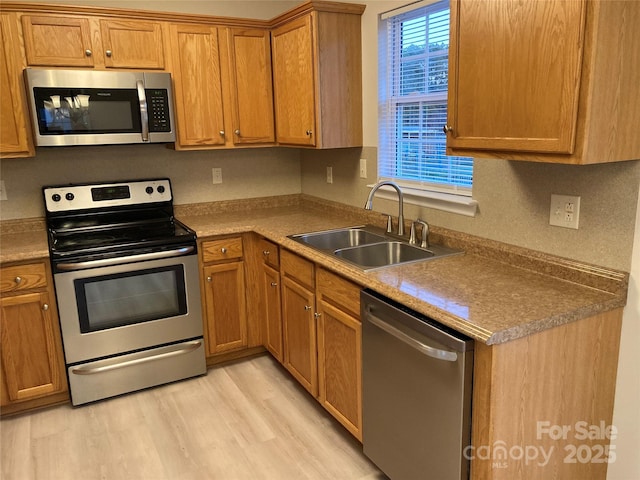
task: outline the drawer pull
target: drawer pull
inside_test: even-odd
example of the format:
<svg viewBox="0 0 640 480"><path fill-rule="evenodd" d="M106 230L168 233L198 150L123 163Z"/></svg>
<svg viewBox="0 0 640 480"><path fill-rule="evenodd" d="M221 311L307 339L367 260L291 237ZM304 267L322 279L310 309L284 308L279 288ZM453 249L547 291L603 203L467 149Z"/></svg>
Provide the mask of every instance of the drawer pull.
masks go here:
<svg viewBox="0 0 640 480"><path fill-rule="evenodd" d="M221 253L225 254L227 253L227 249L226 247L222 247L221 249Z"/></svg>
<svg viewBox="0 0 640 480"><path fill-rule="evenodd" d="M86 49L85 51L85 55L88 57L90 57L92 55L92 51L90 49Z"/></svg>
<svg viewBox="0 0 640 480"><path fill-rule="evenodd" d="M106 54L107 57L111 58L112 56L112 51L110 50L106 50L105 54Z"/></svg>
<svg viewBox="0 0 640 480"><path fill-rule="evenodd" d="M22 278L20 276L16 276L14 280L16 284L20 284L22 282Z"/></svg>

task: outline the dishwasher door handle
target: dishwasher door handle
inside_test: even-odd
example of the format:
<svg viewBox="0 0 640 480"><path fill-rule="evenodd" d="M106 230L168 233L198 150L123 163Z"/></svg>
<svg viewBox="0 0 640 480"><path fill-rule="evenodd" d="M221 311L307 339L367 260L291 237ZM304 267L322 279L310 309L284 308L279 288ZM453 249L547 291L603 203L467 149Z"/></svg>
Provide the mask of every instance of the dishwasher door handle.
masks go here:
<svg viewBox="0 0 640 480"><path fill-rule="evenodd" d="M374 325L415 349L424 354L435 359L452 362L457 361L457 353L432 347L421 342L415 339L376 316L371 313L371 311L367 311L367 319Z"/></svg>

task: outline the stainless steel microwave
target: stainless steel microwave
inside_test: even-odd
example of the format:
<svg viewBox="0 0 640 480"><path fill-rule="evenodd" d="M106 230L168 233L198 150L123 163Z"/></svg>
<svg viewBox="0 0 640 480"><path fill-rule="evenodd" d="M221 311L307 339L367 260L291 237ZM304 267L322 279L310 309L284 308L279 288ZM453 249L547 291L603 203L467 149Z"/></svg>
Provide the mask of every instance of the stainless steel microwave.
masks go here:
<svg viewBox="0 0 640 480"><path fill-rule="evenodd" d="M145 143L167 143L176 141L170 73L44 69L28 68L24 70L36 146L99 145Z"/></svg>

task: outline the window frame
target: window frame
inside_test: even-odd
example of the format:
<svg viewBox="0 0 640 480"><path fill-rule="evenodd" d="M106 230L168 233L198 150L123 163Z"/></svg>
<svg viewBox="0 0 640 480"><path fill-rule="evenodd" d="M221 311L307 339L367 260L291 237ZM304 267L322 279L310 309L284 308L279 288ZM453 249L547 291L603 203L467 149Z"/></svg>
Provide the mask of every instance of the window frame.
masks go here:
<svg viewBox="0 0 640 480"><path fill-rule="evenodd" d="M442 138L434 137L435 128L440 129L440 125L430 127L422 118L426 113L426 104L436 102L440 109L444 108L444 120L442 124L446 123L447 90L428 93L419 93L408 96L395 95L394 89L400 90L401 59L400 48L401 35L395 35L396 42L393 46L394 50L389 50L389 45L393 40L389 29L394 28L401 22L409 21L426 15L426 21L429 26L429 15L449 8L449 3L445 0L434 2L418 2L380 15L378 24L379 40L378 50L379 60L379 69L378 73L379 89L378 95L379 107L378 139L379 143L378 162L378 181L392 180L402 187L406 198L411 203L446 210L465 215L475 216L477 208L477 202L471 198L473 185L473 159L447 156L448 166L453 166L455 171L463 171L471 165L471 186L464 186L451 180L450 169L447 183L438 183L421 178L414 181L389 174L390 169L397 168L397 160L399 144L398 133L398 114L400 106L415 103L419 105L416 135L420 137L421 142L408 142L404 145L419 143L418 148L440 148L446 141L446 135L442 132ZM433 156L423 155L413 173L423 172L432 166L431 158L438 163L438 153ZM416 56L425 58L429 56L428 48Z"/></svg>

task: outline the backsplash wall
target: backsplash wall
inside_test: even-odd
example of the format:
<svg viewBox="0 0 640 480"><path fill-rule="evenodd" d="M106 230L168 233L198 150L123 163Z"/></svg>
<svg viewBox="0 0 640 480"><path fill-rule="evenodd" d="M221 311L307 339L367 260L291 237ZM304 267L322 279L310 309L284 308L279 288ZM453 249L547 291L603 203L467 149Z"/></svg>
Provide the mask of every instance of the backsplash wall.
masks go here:
<svg viewBox="0 0 640 480"><path fill-rule="evenodd" d="M7 200L0 202L0 219L30 218L44 216L41 186L48 185L157 177L171 178L175 204L182 204L301 193L299 153L298 149L272 148L177 152L163 145L123 145L103 147L61 147L37 148L36 158L16 159L4 159L0 164L0 178L4 180ZM213 185L211 171L214 167L222 168L223 184Z"/></svg>
<svg viewBox="0 0 640 480"><path fill-rule="evenodd" d="M478 213L474 218L405 203L404 215L408 219L422 218L434 225L478 236L598 265L626 271L630 271L640 174L640 161L585 166L559 165L486 159L476 159L474 165L474 179L473 196L479 203ZM302 187L303 193L360 207L364 205L370 190L368 186L376 182L377 147L358 149L319 151L301 151ZM548 225L551 193L581 196L579 230L574 230ZM387 201L376 198L373 204L374 210L393 215L395 223L398 210L397 201ZM359 158L368 159L368 179L359 179ZM326 166L333 166L333 184L326 184Z"/></svg>

